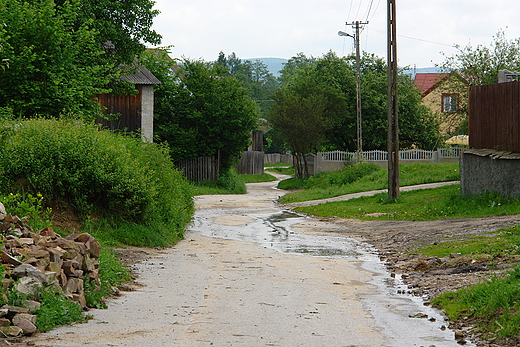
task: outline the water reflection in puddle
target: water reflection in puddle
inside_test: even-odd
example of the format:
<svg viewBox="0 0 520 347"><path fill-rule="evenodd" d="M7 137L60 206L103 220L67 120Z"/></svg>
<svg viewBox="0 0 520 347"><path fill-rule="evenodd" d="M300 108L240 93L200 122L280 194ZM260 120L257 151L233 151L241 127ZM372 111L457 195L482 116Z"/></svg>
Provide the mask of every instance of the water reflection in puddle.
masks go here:
<svg viewBox="0 0 520 347"><path fill-rule="evenodd" d="M205 236L259 243L265 247L271 248L280 252L323 257L344 257L357 258L366 255L360 252L360 243L355 240L343 237L299 234L295 234L291 230L292 225L305 221L305 217L291 211L283 211L276 213L251 213L238 209L226 211L229 219L248 221L241 224L227 223L221 211L213 209L204 211L198 211L196 219L190 229Z"/></svg>

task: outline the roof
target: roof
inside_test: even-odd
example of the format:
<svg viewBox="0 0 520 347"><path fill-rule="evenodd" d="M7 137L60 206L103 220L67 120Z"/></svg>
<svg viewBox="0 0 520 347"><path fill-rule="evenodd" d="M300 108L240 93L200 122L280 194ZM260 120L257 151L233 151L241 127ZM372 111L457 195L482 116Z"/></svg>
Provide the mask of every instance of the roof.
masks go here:
<svg viewBox="0 0 520 347"><path fill-rule="evenodd" d="M437 88L440 84L448 78L449 73L417 73L415 76L414 83L418 88L422 96L423 97L427 96L430 92Z"/></svg>
<svg viewBox="0 0 520 347"><path fill-rule="evenodd" d="M138 66L138 69L136 73L127 75L122 75L121 78L134 84L146 85L150 85L161 84L161 81L156 78L146 67L142 66Z"/></svg>

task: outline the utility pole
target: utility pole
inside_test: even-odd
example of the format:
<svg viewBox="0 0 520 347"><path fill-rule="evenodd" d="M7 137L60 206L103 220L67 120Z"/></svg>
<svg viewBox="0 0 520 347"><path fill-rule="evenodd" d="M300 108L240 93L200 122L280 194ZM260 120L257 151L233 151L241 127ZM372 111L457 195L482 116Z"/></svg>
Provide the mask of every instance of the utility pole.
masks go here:
<svg viewBox="0 0 520 347"><path fill-rule="evenodd" d="M360 30L362 26L368 24L368 21L364 22L357 21L350 23L345 24L354 26L355 32L354 36L340 31L338 34L341 36L348 36L353 37L355 41L356 57L356 108L357 130L357 160L358 164L361 160L362 150L362 119L361 108L360 75Z"/></svg>
<svg viewBox="0 0 520 347"><path fill-rule="evenodd" d="M399 187L399 150L398 127L398 103L397 80L398 76L397 65L397 39L396 16L396 0L388 0L388 187L389 199L393 200L399 198L400 194Z"/></svg>

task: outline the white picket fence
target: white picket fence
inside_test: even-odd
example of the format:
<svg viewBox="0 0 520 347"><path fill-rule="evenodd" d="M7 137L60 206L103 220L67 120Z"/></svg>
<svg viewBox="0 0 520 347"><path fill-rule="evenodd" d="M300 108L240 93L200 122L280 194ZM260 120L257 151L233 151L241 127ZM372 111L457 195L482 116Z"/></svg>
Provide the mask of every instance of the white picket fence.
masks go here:
<svg viewBox="0 0 520 347"><path fill-rule="evenodd" d="M424 161L439 162L443 159L452 159L459 158L464 148L456 147L450 148L440 148L436 151L432 151L417 149L399 151L399 159L405 161ZM357 152L331 151L329 152L321 152L317 153L318 160L329 162L357 162ZM388 161L388 155L387 151L375 150L370 151L363 151L361 154L361 161L367 162L376 161Z"/></svg>

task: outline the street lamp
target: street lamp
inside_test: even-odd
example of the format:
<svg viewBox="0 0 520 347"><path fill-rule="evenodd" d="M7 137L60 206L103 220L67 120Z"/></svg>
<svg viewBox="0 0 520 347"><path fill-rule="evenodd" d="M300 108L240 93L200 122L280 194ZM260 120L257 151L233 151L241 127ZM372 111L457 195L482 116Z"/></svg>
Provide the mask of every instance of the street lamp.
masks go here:
<svg viewBox="0 0 520 347"><path fill-rule="evenodd" d="M356 49L356 96L357 130L357 163L361 162L362 148L362 127L361 106L360 83L360 59L359 36L359 29L360 25L365 23L355 22L356 26L356 35L352 35L342 31L337 32L339 36L348 36L354 38Z"/></svg>

